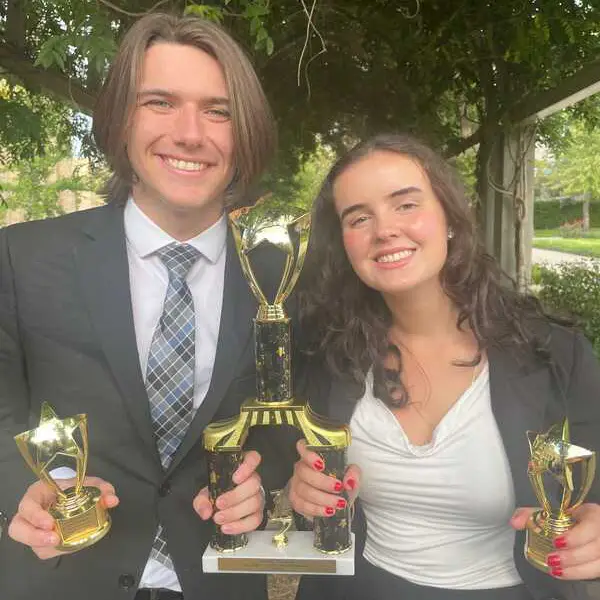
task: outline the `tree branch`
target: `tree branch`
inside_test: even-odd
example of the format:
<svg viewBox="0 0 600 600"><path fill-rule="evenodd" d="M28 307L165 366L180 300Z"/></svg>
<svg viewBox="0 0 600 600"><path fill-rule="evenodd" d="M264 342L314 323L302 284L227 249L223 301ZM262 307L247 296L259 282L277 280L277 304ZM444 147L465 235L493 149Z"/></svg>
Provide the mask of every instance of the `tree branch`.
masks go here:
<svg viewBox="0 0 600 600"><path fill-rule="evenodd" d="M13 46L0 41L0 68L18 77L29 90L41 90L59 98L72 106L78 111L90 114L95 104L95 94L58 72L34 66L31 61L16 50Z"/></svg>

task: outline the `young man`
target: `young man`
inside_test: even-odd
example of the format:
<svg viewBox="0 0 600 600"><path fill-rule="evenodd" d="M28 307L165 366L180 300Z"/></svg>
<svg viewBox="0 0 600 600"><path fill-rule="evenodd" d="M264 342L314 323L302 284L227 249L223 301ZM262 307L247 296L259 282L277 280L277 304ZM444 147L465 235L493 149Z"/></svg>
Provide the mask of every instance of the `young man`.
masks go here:
<svg viewBox="0 0 600 600"><path fill-rule="evenodd" d="M107 206L53 220L23 224L0 231L0 510L13 518L0 544L0 597L12 600L46 598L70 600L144 599L267 598L264 576L204 575L200 561L216 520L229 534L254 530L262 521L264 500L256 467L274 440L264 434L234 476L235 488L218 499L214 513L207 494L207 469L200 436L209 422L236 414L243 399L256 393L252 325L257 306L243 277L225 216L226 207L241 199L248 185L261 174L274 147L273 119L254 70L236 43L219 27L201 19L154 14L139 20L125 36L98 100L93 132L114 173ZM81 413L89 415L89 481L100 488L114 523L108 536L93 547L63 556L54 549L58 541L47 507L54 497L45 485L33 480L11 437L38 424L41 402L48 400L61 418ZM268 282L270 257L262 259Z"/></svg>

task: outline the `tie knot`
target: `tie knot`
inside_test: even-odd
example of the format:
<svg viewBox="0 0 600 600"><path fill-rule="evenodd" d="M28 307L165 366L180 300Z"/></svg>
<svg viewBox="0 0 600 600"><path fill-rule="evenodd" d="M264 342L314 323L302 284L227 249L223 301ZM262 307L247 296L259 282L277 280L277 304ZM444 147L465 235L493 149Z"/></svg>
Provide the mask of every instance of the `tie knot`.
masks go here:
<svg viewBox="0 0 600 600"><path fill-rule="evenodd" d="M157 255L165 265L171 278L185 279L190 269L200 256L200 252L192 246L188 244L179 244L174 242L156 251Z"/></svg>

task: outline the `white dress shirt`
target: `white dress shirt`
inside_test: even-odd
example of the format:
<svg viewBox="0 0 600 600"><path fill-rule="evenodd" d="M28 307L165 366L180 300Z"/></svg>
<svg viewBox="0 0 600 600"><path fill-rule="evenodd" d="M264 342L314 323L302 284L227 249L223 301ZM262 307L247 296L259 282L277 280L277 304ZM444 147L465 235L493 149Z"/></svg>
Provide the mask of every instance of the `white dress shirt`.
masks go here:
<svg viewBox="0 0 600 600"><path fill-rule="evenodd" d="M367 537L363 556L373 564L418 585L455 589L473 589L507 587L522 583L512 558L515 533L508 523L515 507L513 483L503 444L491 407L488 365L454 404L435 429L431 442L422 446L412 445L393 412L372 393L372 376L368 378L365 394L358 404L351 421L352 442L348 452L349 462L358 464L363 469L360 496L367 522Z"/></svg>
<svg viewBox="0 0 600 600"><path fill-rule="evenodd" d="M159 249L176 241L148 218L130 197L125 208L124 218L134 325L141 370L145 378L148 355L154 332L161 316L169 280L167 269L155 253ZM185 242L198 250L201 256L191 268L186 279L194 301L196 327L195 340L195 383L193 405L195 410L200 406L209 388L216 352L222 306L226 255L227 221L224 215L212 226L197 236ZM176 573L153 559L149 559L141 579L140 588L165 588L182 591Z"/></svg>

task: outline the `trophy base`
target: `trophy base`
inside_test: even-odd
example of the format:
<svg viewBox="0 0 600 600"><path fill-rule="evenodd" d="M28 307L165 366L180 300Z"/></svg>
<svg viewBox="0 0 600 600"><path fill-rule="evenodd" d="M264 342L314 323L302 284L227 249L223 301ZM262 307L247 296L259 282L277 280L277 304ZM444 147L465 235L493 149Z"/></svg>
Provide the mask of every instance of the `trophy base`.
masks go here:
<svg viewBox="0 0 600 600"><path fill-rule="evenodd" d="M74 492L75 487L64 491L68 497L49 509L50 514L54 517L57 532L62 540L56 547L57 550L65 552L73 552L93 545L107 534L111 526L110 516L100 501L101 493L99 489L94 487L83 487L77 496Z"/></svg>
<svg viewBox="0 0 600 600"><path fill-rule="evenodd" d="M354 534L352 534L353 545L343 554L326 554L314 548L314 532L288 531L289 544L282 548L275 548L273 541L274 531L256 531L248 536L248 545L232 553L224 554L209 546L203 556L203 572L208 573L250 573L285 574L354 575Z"/></svg>
<svg viewBox="0 0 600 600"><path fill-rule="evenodd" d="M548 532L548 528L544 527L545 523L544 515L542 511L538 511L531 516L527 522L526 529L525 556L529 563L544 573L550 573L552 568L548 566L547 561L548 555L556 551L553 543L555 538L562 534L569 528L567 523L560 527L555 531Z"/></svg>

